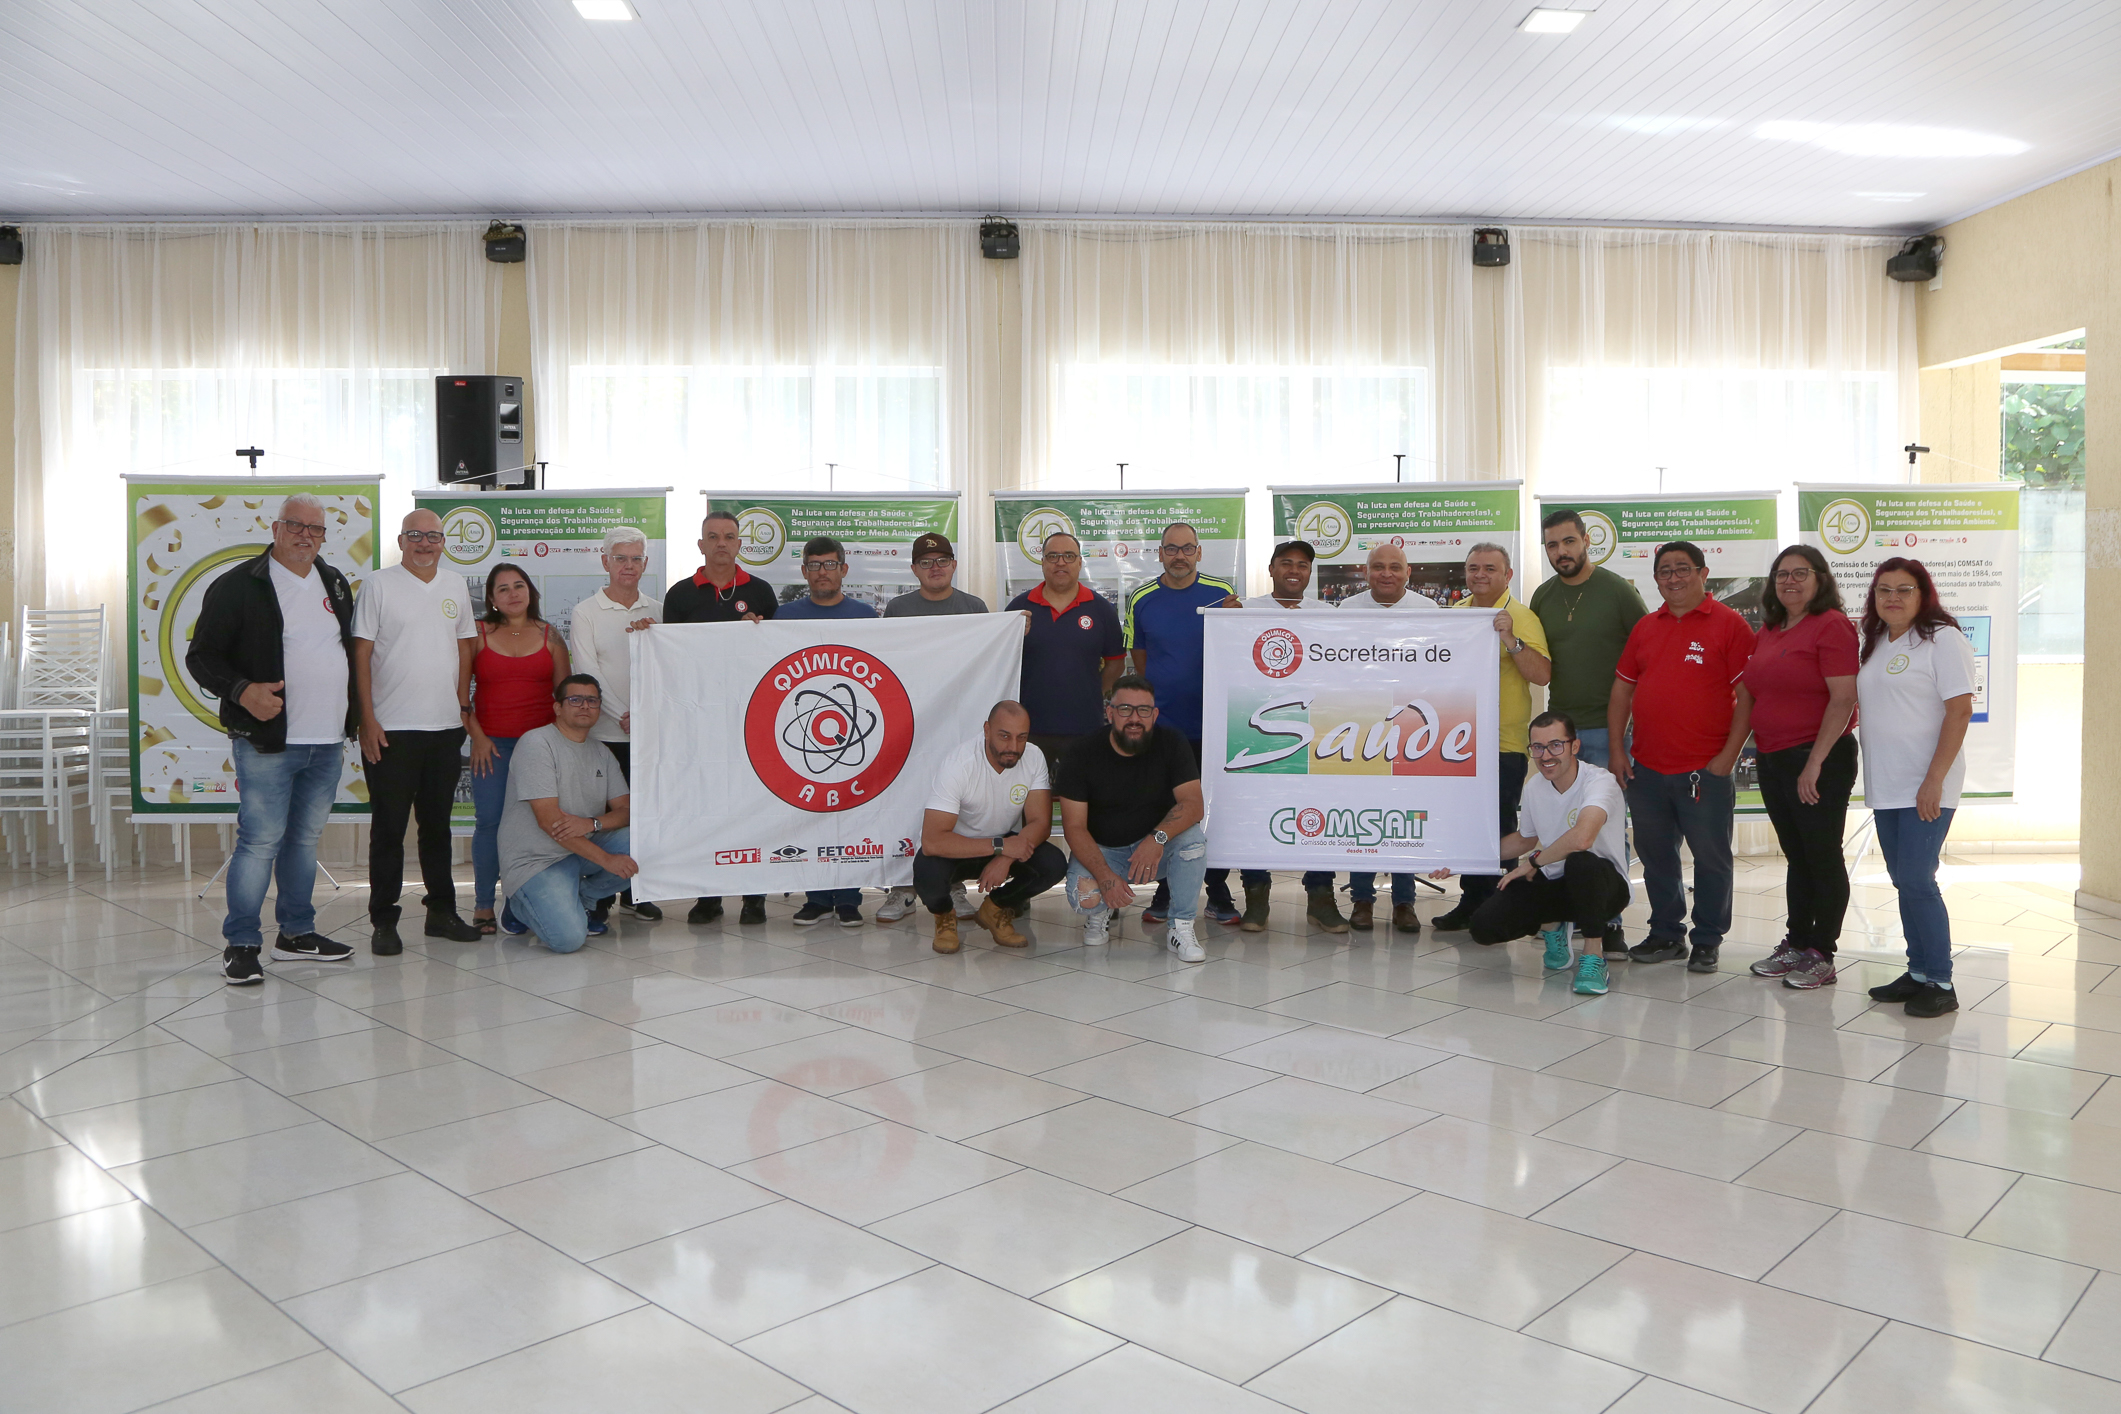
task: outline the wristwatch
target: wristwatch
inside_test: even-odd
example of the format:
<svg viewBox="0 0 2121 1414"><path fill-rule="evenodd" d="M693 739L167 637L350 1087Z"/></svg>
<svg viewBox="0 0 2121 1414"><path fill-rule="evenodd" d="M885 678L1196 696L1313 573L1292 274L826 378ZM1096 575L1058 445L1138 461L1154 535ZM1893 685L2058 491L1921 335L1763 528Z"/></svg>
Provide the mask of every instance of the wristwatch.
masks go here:
<svg viewBox="0 0 2121 1414"><path fill-rule="evenodd" d="M1161 846L1168 844L1169 837L1166 831L1160 828L1153 832L1153 840Z"/></svg>
<svg viewBox="0 0 2121 1414"><path fill-rule="evenodd" d="M991 839L992 846L994 853L999 853L1003 850L1005 843L1005 837L997 836Z"/></svg>
<svg viewBox="0 0 2121 1414"><path fill-rule="evenodd" d="M1524 641L1520 636L1514 639L1509 651L1513 655L1524 650L1526 645Z"/></svg>

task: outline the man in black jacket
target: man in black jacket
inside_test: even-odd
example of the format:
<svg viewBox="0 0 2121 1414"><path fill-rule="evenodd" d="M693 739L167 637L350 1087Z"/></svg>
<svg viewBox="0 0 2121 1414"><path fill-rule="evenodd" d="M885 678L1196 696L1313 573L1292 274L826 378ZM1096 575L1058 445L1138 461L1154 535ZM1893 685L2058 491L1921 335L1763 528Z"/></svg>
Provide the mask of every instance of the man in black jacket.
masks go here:
<svg viewBox="0 0 2121 1414"><path fill-rule="evenodd" d="M345 576L321 560L328 518L318 498L300 492L285 500L274 523L272 548L220 575L204 596L185 662L197 684L220 699L219 720L230 736L240 798L236 849L227 867L224 976L229 985L260 985L261 913L266 887L277 877L275 960L344 962L353 949L315 933L313 901L317 843L335 800L344 764L344 743L360 726L350 674L354 597Z"/></svg>

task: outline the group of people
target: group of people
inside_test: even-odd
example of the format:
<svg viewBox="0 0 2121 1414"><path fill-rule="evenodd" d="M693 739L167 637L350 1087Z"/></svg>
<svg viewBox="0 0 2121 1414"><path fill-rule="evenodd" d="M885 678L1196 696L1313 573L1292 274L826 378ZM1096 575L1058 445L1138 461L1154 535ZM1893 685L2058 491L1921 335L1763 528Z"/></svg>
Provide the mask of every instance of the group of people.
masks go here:
<svg viewBox="0 0 2121 1414"><path fill-rule="evenodd" d="M1502 830L1494 873L1462 879L1457 903L1431 924L1489 945L1541 933L1549 966L1595 996L1616 960L1715 970L1732 911L1735 767L1747 739L1755 741L1762 798L1788 861L1788 935L1752 972L1800 989L1831 984L1849 885L1840 842L1859 760L1909 942L1908 974L1872 993L1925 1017L1953 1010L1949 925L1934 874L1964 776L1962 745L1975 691L1973 653L1919 561L1894 557L1875 571L1857 629L1823 555L1799 544L1777 555L1759 633L1709 593L1705 555L1685 540L1658 547L1654 613L1627 580L1593 564L1583 518L1559 510L1540 527L1551 575L1525 603L1514 596L1510 550L1484 542L1467 551L1463 608L1490 614L1499 643L1498 786ZM227 981L261 981L263 893L278 880L276 960L344 961L353 950L314 931L315 846L339 788L344 738L359 738L369 792L372 949L397 954L406 823L416 823L427 936L463 941L533 931L555 952L578 950L619 905L650 921L661 912L630 895L628 635L659 623L868 618L877 611L845 594L846 549L828 536L803 546L804 595L787 600L741 567L738 520L717 509L702 522L700 567L657 600L641 592L647 537L625 526L604 537L605 587L576 607L565 642L542 617L536 585L513 563L493 569L476 619L461 576L440 571L443 529L431 510L405 517L398 563L368 576L359 595L321 558L325 515L316 498L297 494L282 505L268 550L227 572L207 592L186 661L231 735L241 797L224 932ZM1270 552L1270 593L1249 599L1202 569L1197 531L1177 522L1160 536L1159 573L1116 606L1083 583L1081 543L1063 531L1041 545L1042 581L1004 606L1026 619L1019 698L998 703L930 787L910 887L891 890L877 916L889 923L925 907L938 953L960 949L959 922L973 918L1002 947L1029 942L1013 924L1036 895L1063 882L1088 946L1108 943L1115 918L1154 883L1141 920L1181 960L1204 961L1197 917L1255 933L1268 926L1270 875L1245 869L1239 907L1224 869L1208 869L1201 762L1205 607L1312 610L1313 546L1289 539ZM987 613L984 601L959 589L949 539L930 532L910 548L918 588L888 602L883 617ZM1416 590L1399 546L1370 549L1364 589L1340 602L1341 612L1445 612ZM1328 934L1375 930L1376 875L1351 873L1344 917L1329 872L1304 874L1308 921ZM473 916L459 916L450 866L450 815L468 742L476 817ZM1631 817L1650 908L1649 936L1629 948L1619 918L1631 895L1626 824ZM860 889L810 891L793 921L862 926ZM1390 927L1418 934L1412 874L1392 876ZM723 900L699 898L686 921L716 922ZM765 897L744 897L740 923L765 921ZM1691 924L1680 850L1694 859ZM1048 840L1056 798L1067 854ZM1533 716L1532 687L1546 687L1549 710Z"/></svg>

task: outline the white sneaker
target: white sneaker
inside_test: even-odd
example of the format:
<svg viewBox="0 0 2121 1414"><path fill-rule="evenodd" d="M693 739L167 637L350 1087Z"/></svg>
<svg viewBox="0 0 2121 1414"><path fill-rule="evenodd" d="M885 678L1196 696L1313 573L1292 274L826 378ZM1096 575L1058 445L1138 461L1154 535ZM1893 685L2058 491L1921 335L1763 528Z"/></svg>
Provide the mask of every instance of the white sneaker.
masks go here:
<svg viewBox="0 0 2121 1414"><path fill-rule="evenodd" d="M1110 939L1110 927L1113 916L1112 909L1101 907L1094 912L1084 916L1083 945L1090 947L1101 947L1107 945Z"/></svg>
<svg viewBox="0 0 2121 1414"><path fill-rule="evenodd" d="M1172 919L1169 924L1167 948L1183 961L1191 963L1206 961L1206 953L1193 934L1193 919Z"/></svg>
<svg viewBox="0 0 2121 1414"><path fill-rule="evenodd" d="M875 917L879 923L893 923L913 913L916 898L911 887L894 887L887 892L887 897L877 911Z"/></svg>
<svg viewBox="0 0 2121 1414"><path fill-rule="evenodd" d="M953 884L950 892L954 911L958 918L967 919L976 916L979 906L970 900L965 883L959 881Z"/></svg>

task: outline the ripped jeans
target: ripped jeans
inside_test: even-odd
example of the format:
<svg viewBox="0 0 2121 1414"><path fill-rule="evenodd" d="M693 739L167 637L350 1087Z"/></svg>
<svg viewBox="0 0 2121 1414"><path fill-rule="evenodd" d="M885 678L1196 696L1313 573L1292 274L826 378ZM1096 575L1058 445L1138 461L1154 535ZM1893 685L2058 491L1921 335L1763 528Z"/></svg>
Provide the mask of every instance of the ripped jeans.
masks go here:
<svg viewBox="0 0 2121 1414"><path fill-rule="evenodd" d="M1171 890L1170 918L1174 921L1195 919L1198 914L1207 851L1203 826L1196 824L1172 838L1164 848L1154 879L1168 880ZM1104 906L1096 879L1080 859L1071 859L1066 878L1068 898L1078 913L1091 914ZM1099 846L1109 869L1126 879L1134 851L1141 845L1121 847ZM1134 884L1138 901L1147 902L1146 884Z"/></svg>

